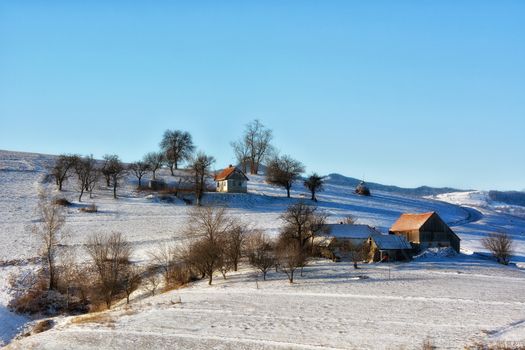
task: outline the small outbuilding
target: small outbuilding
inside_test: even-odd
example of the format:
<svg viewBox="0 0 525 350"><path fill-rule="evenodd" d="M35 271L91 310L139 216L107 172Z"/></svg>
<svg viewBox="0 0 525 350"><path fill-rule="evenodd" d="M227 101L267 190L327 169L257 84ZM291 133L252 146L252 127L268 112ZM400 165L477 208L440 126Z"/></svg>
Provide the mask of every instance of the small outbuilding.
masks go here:
<svg viewBox="0 0 525 350"><path fill-rule="evenodd" d="M362 181L356 186L355 193L365 196L369 196L371 195L369 187L368 187L364 181Z"/></svg>
<svg viewBox="0 0 525 350"><path fill-rule="evenodd" d="M396 222L392 226L389 231L390 234L404 237L413 247L415 251L419 251L434 247L452 247L458 254L460 250L460 239L440 217L436 212L427 212L429 213L416 214L408 213L402 214Z"/></svg>
<svg viewBox="0 0 525 350"><path fill-rule="evenodd" d="M400 261L408 260L411 258L412 246L403 236L391 235L385 235L382 234L378 235L370 236L369 243L370 245L369 260L377 262Z"/></svg>
<svg viewBox="0 0 525 350"><path fill-rule="evenodd" d="M249 180L245 174L238 168L232 165L228 165L230 166L223 170L217 175L215 176L215 180L217 184L217 192L230 193L247 193L247 181Z"/></svg>

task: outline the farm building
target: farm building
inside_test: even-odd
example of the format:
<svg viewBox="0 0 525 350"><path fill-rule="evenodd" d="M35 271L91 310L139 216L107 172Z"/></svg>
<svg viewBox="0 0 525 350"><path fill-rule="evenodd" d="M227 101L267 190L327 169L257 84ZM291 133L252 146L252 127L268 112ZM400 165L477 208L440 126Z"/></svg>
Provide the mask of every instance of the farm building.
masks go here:
<svg viewBox="0 0 525 350"><path fill-rule="evenodd" d="M215 176L215 180L217 183L217 191L225 193L247 193L247 183L248 179L244 173L239 169L234 166L230 165L226 168L217 175Z"/></svg>
<svg viewBox="0 0 525 350"><path fill-rule="evenodd" d="M367 225L355 224L326 224L328 235L316 237L314 241L316 245L320 247L322 254L334 260L341 257L342 254L341 249L343 245L347 245L357 246L367 244L370 237L377 235L382 235L379 231Z"/></svg>
<svg viewBox="0 0 525 350"><path fill-rule="evenodd" d="M460 249L460 239L440 217L437 213L433 212L419 214L412 214L406 213L401 215L397 221L390 228L389 233L405 237L412 245L418 251L433 247L451 247L458 253Z"/></svg>
<svg viewBox="0 0 525 350"><path fill-rule="evenodd" d="M392 261L409 260L411 256L412 248L411 244L406 239L404 236L390 235L382 235L374 235L369 238L370 249L369 256L369 261Z"/></svg>
<svg viewBox="0 0 525 350"><path fill-rule="evenodd" d="M369 187L368 187L364 181L361 181L358 185L355 190L355 194L356 193L360 195L369 196L371 195Z"/></svg>

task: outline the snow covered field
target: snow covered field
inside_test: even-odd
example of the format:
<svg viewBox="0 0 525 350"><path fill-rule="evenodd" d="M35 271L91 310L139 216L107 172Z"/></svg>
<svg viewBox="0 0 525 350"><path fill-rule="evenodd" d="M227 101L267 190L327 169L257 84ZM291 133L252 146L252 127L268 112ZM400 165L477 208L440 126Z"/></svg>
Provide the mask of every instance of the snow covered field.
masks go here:
<svg viewBox="0 0 525 350"><path fill-rule="evenodd" d="M372 225L385 232L402 212L437 211L462 239L462 249L467 253L454 258L424 258L405 264L371 264L356 272L345 263L316 262L291 286L281 274L271 273L270 281L255 283L254 271L247 268L225 281L218 278L211 288L200 282L182 290L136 301L130 310L114 310L110 314L111 321L101 324L72 324L68 317L52 330L11 344L15 348L168 348L172 347L204 349L215 348L267 349L272 348L417 348L427 336L442 348L457 348L473 340L494 338L515 340L525 333L525 272L514 267L502 267L473 252L483 252L479 239L490 232L503 230L513 235L517 244L513 261L519 264L525 262L525 219L467 200L470 192L438 195L435 199L410 197L390 192L374 192L372 198L354 195L352 189L328 180L325 191L319 194L319 207L331 214L330 220L335 223L348 214L355 216L359 223ZM91 233L119 231L132 243L135 249L133 259L139 263L147 259L147 252L159 242L183 242L181 233L191 208L182 202L168 203L135 191L133 183L120 189L118 200L112 199L110 191L104 188L97 189L92 200L85 194L83 204L95 202L100 212L93 214L80 212L75 187L67 183L64 196L76 204L68 209L67 223L70 234L69 244L78 248L79 255L83 254L82 246ZM22 266L0 267L0 343L9 341L27 320L4 309L9 297L7 282L9 272L23 267L24 261L35 256L36 243L31 238L28 228L33 222L38 190L42 185L46 166L52 162L52 156L0 151L0 260L21 262ZM261 176L250 176L249 194L230 195L213 193L206 196L206 201L223 204L250 226L276 234L280 225L279 216L291 202L309 198L298 183L293 190L293 199L284 198L284 190L267 186ZM183 304L172 304L180 296ZM368 279L358 279L357 275L367 275ZM160 176L171 179L166 171Z"/></svg>

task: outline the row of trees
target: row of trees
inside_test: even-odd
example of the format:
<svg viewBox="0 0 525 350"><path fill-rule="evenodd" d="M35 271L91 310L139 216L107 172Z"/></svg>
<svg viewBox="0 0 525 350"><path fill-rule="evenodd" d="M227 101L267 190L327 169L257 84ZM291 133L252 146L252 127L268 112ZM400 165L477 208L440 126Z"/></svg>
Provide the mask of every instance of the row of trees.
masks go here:
<svg viewBox="0 0 525 350"><path fill-rule="evenodd" d="M76 177L76 182L79 193L79 202L85 192L89 193L91 199L94 188L102 176L105 180L105 186L113 188L113 196L117 199L117 190L119 184L126 175L130 174L138 179L138 188L142 188L142 179L150 173L152 180L156 180L157 171L165 166L170 169L171 175L175 175L174 170L178 169L181 164L186 163L188 169L193 173L193 185L195 192L196 204L200 205L206 186L206 180L211 172L211 168L215 161L214 157L208 155L203 152L197 152L190 133L179 130L165 130L159 145L161 150L145 154L143 158L126 166L122 163L117 155L105 155L102 162L95 161L92 156L82 157L78 155L60 155L57 159L51 172L60 192L63 188L63 184L72 176ZM279 155L271 142L273 138L273 132L264 126L258 119L247 125L242 137L231 144L238 162L245 173L249 166L251 174L259 174L261 163L266 162L266 181L273 185L283 187L289 198L292 185L299 180L304 172L304 165L288 155ZM323 189L324 178L314 172L304 180L303 185L310 191L312 200L316 201L316 193Z"/></svg>
<svg viewBox="0 0 525 350"><path fill-rule="evenodd" d="M51 172L59 191L62 191L64 183L73 176L76 180L76 186L79 192L78 200L82 202L82 196L87 191L92 199L92 194L99 180L104 176L107 187L112 187L114 198L117 198L117 189L121 181L127 173L127 169L117 155L105 155L102 162L96 161L92 155L83 157L78 155L60 155L57 158Z"/></svg>

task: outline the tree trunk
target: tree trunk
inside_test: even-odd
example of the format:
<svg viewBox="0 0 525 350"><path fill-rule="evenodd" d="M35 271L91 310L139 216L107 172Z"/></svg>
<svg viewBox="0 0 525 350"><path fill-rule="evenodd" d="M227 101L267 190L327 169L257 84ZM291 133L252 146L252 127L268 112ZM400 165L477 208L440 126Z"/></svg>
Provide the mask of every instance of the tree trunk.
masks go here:
<svg viewBox="0 0 525 350"><path fill-rule="evenodd" d="M155 181L156 179L156 175L155 177L156 170L153 170L152 173L153 174L152 179L153 180Z"/></svg>
<svg viewBox="0 0 525 350"><path fill-rule="evenodd" d="M141 177L139 177L138 180L138 184L139 190L142 186L141 185Z"/></svg>
<svg viewBox="0 0 525 350"><path fill-rule="evenodd" d="M317 201L315 197L315 191L311 191L312 196L311 194L311 200L313 201Z"/></svg>
<svg viewBox="0 0 525 350"><path fill-rule="evenodd" d="M208 285L211 285L212 283L213 273L210 273L208 279Z"/></svg>
<svg viewBox="0 0 525 350"><path fill-rule="evenodd" d="M172 163L171 165L170 163L170 168L171 176L175 176L174 173L174 163Z"/></svg>
<svg viewBox="0 0 525 350"><path fill-rule="evenodd" d="M293 269L290 273L289 278L290 283L293 283L294 273Z"/></svg>
<svg viewBox="0 0 525 350"><path fill-rule="evenodd" d="M266 280L266 276L267 272L265 270L263 273L263 280L265 281Z"/></svg>
<svg viewBox="0 0 525 350"><path fill-rule="evenodd" d="M82 188L80 192L79 198L79 202L81 202L81 199L84 192L84 188L82 185Z"/></svg>
<svg viewBox="0 0 525 350"><path fill-rule="evenodd" d="M117 193L116 195L117 185L117 181L115 180L113 184L113 195L114 199L117 199Z"/></svg>
<svg viewBox="0 0 525 350"><path fill-rule="evenodd" d="M290 187L288 186L286 187L287 193L287 198L290 198Z"/></svg>
<svg viewBox="0 0 525 350"><path fill-rule="evenodd" d="M59 191L62 191L62 186L63 180L57 180L57 183Z"/></svg>
<svg viewBox="0 0 525 350"><path fill-rule="evenodd" d="M358 269L358 266L356 261L354 261L354 269Z"/></svg>

